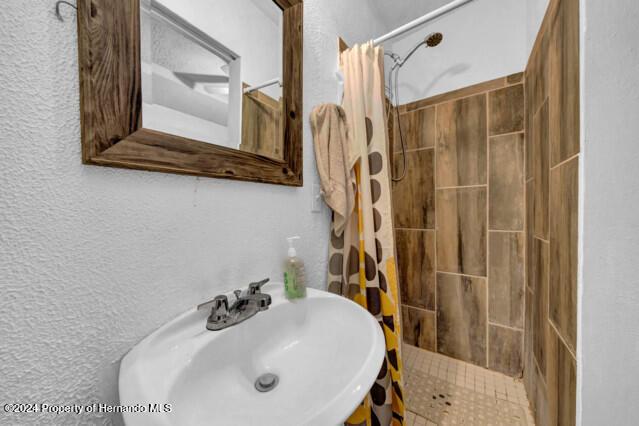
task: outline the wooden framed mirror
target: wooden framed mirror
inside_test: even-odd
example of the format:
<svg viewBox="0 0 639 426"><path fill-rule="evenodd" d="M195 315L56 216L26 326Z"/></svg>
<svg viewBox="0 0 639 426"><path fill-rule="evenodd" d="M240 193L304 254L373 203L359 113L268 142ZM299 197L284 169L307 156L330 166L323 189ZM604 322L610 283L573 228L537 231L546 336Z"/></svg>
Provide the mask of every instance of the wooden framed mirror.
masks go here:
<svg viewBox="0 0 639 426"><path fill-rule="evenodd" d="M87 164L250 181L302 187L302 95L303 3L298 0L78 0L78 17L82 139L82 161ZM252 20L249 10L238 12L241 25L231 25L232 16L222 17L223 4L232 7L258 8L280 28L281 52L266 52L258 45L268 38ZM259 75L270 69L266 62L278 65L281 75L260 81ZM239 53L233 43L256 46L254 56L250 58L244 45ZM237 32L229 36L216 30L225 25ZM237 33L238 28L253 39L241 40ZM189 51L199 59L183 58ZM195 4L206 9L192 11Z"/></svg>

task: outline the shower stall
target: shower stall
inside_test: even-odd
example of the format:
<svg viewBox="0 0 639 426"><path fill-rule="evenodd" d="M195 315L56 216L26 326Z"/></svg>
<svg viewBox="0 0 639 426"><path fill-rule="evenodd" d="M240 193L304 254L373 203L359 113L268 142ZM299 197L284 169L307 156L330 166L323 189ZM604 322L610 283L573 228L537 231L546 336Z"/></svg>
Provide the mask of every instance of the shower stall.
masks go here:
<svg viewBox="0 0 639 426"><path fill-rule="evenodd" d="M407 417L441 423L484 420L482 424L574 424L576 400L576 269L579 121L578 0L551 1L530 57L522 51L527 66L483 81L468 58L450 59L463 48L490 49L485 40L462 40L454 31L476 18L464 6L472 1L455 1L374 41L385 44L390 146L393 184L393 205L402 316L403 352ZM455 65L433 73L443 59ZM473 75L462 85L458 74ZM443 18L455 23L447 26L440 23ZM397 36L406 37L389 44Z"/></svg>

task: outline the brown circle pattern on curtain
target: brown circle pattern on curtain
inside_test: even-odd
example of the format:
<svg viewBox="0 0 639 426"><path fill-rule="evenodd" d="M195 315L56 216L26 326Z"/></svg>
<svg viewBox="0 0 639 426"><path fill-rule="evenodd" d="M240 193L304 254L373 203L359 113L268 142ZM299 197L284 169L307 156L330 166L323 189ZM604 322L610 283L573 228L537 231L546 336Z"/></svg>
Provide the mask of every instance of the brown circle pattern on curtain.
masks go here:
<svg viewBox="0 0 639 426"><path fill-rule="evenodd" d="M345 424L349 426L368 425L403 426L404 404L401 386L400 333L397 273L395 264L390 199L390 178L387 154L388 144L383 89L383 50L369 44L356 46L341 54L341 64L345 77L345 95L343 104L352 138L351 147L356 178L355 197L355 209L347 221L341 240L335 235L331 235L329 250L329 290L337 290L365 308L374 316L385 334L386 352L376 380L367 398ZM341 275L333 274L339 270L332 265L338 262L342 262Z"/></svg>

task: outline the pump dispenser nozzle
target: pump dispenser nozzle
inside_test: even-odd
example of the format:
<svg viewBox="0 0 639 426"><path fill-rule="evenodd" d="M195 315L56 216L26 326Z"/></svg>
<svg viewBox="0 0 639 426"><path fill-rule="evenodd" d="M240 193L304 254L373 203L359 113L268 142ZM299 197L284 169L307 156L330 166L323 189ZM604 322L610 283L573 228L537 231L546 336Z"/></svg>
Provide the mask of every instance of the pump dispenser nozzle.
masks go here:
<svg viewBox="0 0 639 426"><path fill-rule="evenodd" d="M295 257L296 255L296 250L294 246L294 242L302 238L299 236L292 236L294 237L290 237L286 238L288 242L289 245L288 254L289 257Z"/></svg>

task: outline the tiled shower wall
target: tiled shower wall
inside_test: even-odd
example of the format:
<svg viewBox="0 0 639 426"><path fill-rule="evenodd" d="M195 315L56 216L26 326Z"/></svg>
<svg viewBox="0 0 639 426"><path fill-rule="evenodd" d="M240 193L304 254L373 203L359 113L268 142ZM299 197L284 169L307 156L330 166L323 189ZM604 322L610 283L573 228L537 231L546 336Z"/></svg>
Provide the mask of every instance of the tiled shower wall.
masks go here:
<svg viewBox="0 0 639 426"><path fill-rule="evenodd" d="M406 177L392 187L400 281L404 340L409 344L440 353L514 376L521 376L523 365L524 313L525 279L524 274L525 234L524 127L525 117L523 74L517 74L401 106L400 116L406 147ZM397 123L392 123L394 176L402 175L403 163Z"/></svg>
<svg viewBox="0 0 639 426"><path fill-rule="evenodd" d="M579 158L580 147L579 128L579 0L551 0L526 70L527 162L526 172L527 186L527 283L524 360L525 364L525 384L538 425L575 425L576 399L577 287L578 201Z"/></svg>

